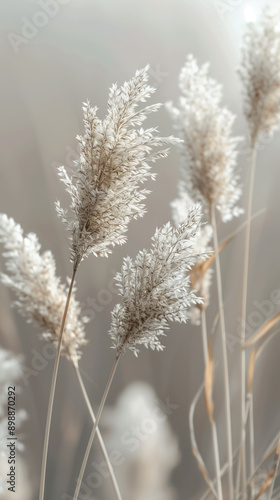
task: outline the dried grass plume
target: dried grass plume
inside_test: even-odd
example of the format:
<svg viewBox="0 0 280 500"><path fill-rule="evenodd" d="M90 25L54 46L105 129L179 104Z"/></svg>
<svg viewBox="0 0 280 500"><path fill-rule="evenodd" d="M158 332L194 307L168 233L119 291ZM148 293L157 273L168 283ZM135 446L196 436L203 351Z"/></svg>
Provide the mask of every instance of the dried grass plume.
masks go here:
<svg viewBox="0 0 280 500"><path fill-rule="evenodd" d="M0 242L4 244L7 274L1 273L1 281L14 292L17 298L13 305L21 315L27 318L28 322L37 324L43 329L42 337L46 340L52 342L57 345L62 318L66 301L66 286L62 284L57 276L54 258L50 250L40 254L41 247L37 237L33 232L24 237L22 228L11 218L4 214L0 214ZM79 304L72 295L63 338L62 353L69 358L72 362L76 363L80 356L80 347L86 344L84 326L87 321L87 317L81 317Z"/></svg>
<svg viewBox="0 0 280 500"><path fill-rule="evenodd" d="M152 239L152 247L149 251L145 249L139 252L134 260L129 257L124 259L121 272L116 275L119 289L119 293L122 297L122 303L115 306L112 312L112 323L109 333L118 352L122 353L129 349L137 355L139 345L162 351L163 347L159 339L168 327L168 321L186 322L189 316L189 310L191 306L201 301L190 288L190 278L187 272L192 268L198 259L203 257L192 252L196 236L200 228L201 218L201 205L196 204L189 209L185 221L177 228L173 228L169 222L156 231Z"/></svg>
<svg viewBox="0 0 280 500"><path fill-rule="evenodd" d="M148 65L137 72L134 77L120 88L115 84L110 89L107 114L103 121L97 117L97 107L92 108L88 102L83 105L85 134L77 137L80 147L80 158L75 163L75 168L70 178L64 167L59 167L59 174L71 197L71 218L58 201L56 205L58 214L66 224L71 234L71 258L75 265L91 253L97 256L107 256L111 251L110 247L123 244L126 239L125 235L129 221L143 216L145 212L143 201L148 193L146 189L139 190L139 186L149 178L154 178L154 174L150 172L150 163L167 156L169 149L153 150L160 147L178 142L174 137L159 137L156 128L143 129L142 124L149 113L158 111L160 104L153 104L137 110L138 103L144 103L156 89L147 85L148 77Z"/></svg>
<svg viewBox="0 0 280 500"><path fill-rule="evenodd" d="M242 212L236 205L241 195L241 189L239 185L239 177L236 171L237 144L241 141L241 137L232 137L232 128L235 117L230 111L219 105L222 98L221 85L208 76L209 64L199 67L193 56L189 55L186 62L181 71L179 78L179 84L182 94L179 99L178 109L170 102L166 104L173 120L174 127L184 141L179 146L181 157L181 168L183 176L180 189L191 195L192 199L196 202L201 202L204 208L205 213L209 213L212 205L219 210L224 221L229 221L233 216L237 216Z"/></svg>
<svg viewBox="0 0 280 500"><path fill-rule="evenodd" d="M244 102L244 110L250 131L252 145L254 145L259 136L263 134L270 136L279 128L280 120L280 10L274 7L266 6L258 22L248 24L244 35L242 51L242 57L241 64L238 70L240 76L243 84Z"/></svg>

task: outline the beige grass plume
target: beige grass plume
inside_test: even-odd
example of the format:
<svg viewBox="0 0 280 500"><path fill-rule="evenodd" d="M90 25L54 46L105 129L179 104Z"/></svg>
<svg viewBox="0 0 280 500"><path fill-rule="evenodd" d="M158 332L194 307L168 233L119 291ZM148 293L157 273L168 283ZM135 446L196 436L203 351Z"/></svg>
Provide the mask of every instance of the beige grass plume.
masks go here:
<svg viewBox="0 0 280 500"><path fill-rule="evenodd" d="M71 197L72 218L65 212L57 201L57 211L71 233L71 258L75 265L91 253L100 256L107 256L111 246L123 244L126 239L125 235L129 221L133 218L141 217L145 212L143 201L148 193L146 189L138 189L140 184L155 175L150 172L150 163L167 156L168 149L154 151L155 148L173 144L179 141L173 137L158 137L156 128L143 129L142 124L149 113L157 111L161 105L155 104L137 110L139 103L145 102L155 90L147 84L148 78L148 65L144 69L138 70L133 78L118 89L116 84L111 87L109 95L107 115L103 121L97 117L97 107L92 108L88 102L83 105L85 134L77 137L80 147L80 158L76 162L72 177L69 177L64 167L59 167L59 174Z"/></svg>
<svg viewBox="0 0 280 500"><path fill-rule="evenodd" d="M4 214L0 214L0 242L4 244L5 250L3 254L6 260L7 274L1 273L1 281L12 290L16 296L14 306L22 316L26 317L28 322L32 322L40 326L42 330L42 336L45 340L50 341L57 345L62 318L66 300L66 286L62 284L56 274L54 257L50 251L40 252L41 247L36 235L32 233L24 236L22 228L11 218ZM73 294L71 300L64 333L62 348L62 353L66 356L75 364L80 356L80 348L86 343L84 326L88 319L80 316L80 307Z"/></svg>
<svg viewBox="0 0 280 500"><path fill-rule="evenodd" d="M244 101L244 109L246 118L249 126L252 146L261 134L271 136L279 126L280 122L280 10L266 5L258 22L248 24L244 35L241 64L238 70L240 76L243 83Z"/></svg>
<svg viewBox="0 0 280 500"><path fill-rule="evenodd" d="M159 350L164 349L159 338L168 327L168 321L186 322L189 316L189 310L191 306L201 301L190 288L190 278L187 273L202 256L193 254L193 248L196 236L200 228L201 216L201 205L197 204L189 208L184 222L175 228L169 223L158 229L152 239L152 249L140 251L134 260L129 257L124 259L121 272L115 276L118 282L119 292L123 299L121 304L116 305L112 312L112 324L109 334L118 353L122 353L129 349L137 355L139 345Z"/></svg>
<svg viewBox="0 0 280 500"><path fill-rule="evenodd" d="M185 64L181 71L179 79L179 86L183 95L179 98L179 108L174 107L172 103L167 103L167 107L170 112L175 128L184 142L179 145L181 156L182 173L184 179L181 183L181 189L186 191L192 197L195 202L201 202L206 212L210 213L210 206L214 206L219 210L224 221L228 221L234 216L238 216L242 211L236 206L241 194L239 183L239 177L236 172L237 145L240 141L241 137L232 137L232 128L235 117L229 110L220 106L222 95L221 85L208 76L208 64L199 67L193 56L189 55Z"/></svg>

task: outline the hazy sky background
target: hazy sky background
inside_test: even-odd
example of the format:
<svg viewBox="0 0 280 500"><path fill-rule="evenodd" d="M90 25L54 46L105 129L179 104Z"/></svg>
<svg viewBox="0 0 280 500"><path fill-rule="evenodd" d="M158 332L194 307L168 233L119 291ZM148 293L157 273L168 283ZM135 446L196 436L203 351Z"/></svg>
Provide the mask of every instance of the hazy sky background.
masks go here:
<svg viewBox="0 0 280 500"><path fill-rule="evenodd" d="M140 0L71 0L52 3L54 10L42 13L48 1L14 0L7 2L0 1L1 38L0 43L1 77L0 118L0 209L21 224L26 232L34 231L41 241L43 250L52 249L56 259L58 273L64 281L71 272L66 231L55 215L54 203L58 198L68 204L63 185L58 181L56 167L62 164L70 168L78 153L76 135L82 133L82 102L87 99L99 108L99 117L104 118L109 88L113 82L122 83L132 77L137 69L150 63L150 83L158 88L151 102L178 101L178 75L188 53L192 53L200 64L210 61L210 75L224 85L224 104L237 115L234 130L235 135L246 135L246 126L242 113L241 86L235 71L240 59L241 37L245 21L255 21L264 2L235 0ZM92 256L81 265L77 280L77 295L86 311L96 317L87 328L89 343L81 362L84 379L95 409L98 405L113 359L107 332L110 325L110 312L118 297L108 292L114 271L119 270L124 255L134 256L138 250L148 245L156 227L170 219L169 203L175 196L180 175L178 154L173 147L170 156L156 164L157 180L149 186L153 191L147 199L148 214L143 219L130 224L127 245L115 249L111 258L98 260ZM164 400L167 396L179 407L168 419L180 447L181 461L171 477L179 499L195 497L205 487L190 448L188 422L189 405L203 378L200 328L172 325L165 342L167 347L161 355L145 350L137 359L129 352L122 361L108 401L113 406L122 389L133 381L145 381L152 385L158 397ZM280 204L279 137L279 132L259 151L253 211L265 208L266 212L254 222L250 263L248 312L256 310L253 300L260 302L270 297L271 291L280 287L279 252L279 212ZM72 492L90 428L90 422L71 367L64 359L61 364L50 446L48 477L48 498L60 498L63 492ZM34 499L38 485L45 419L52 369L51 361L47 367L30 377L27 386L23 384L19 403L29 412L29 420L24 428L27 461ZM275 339L260 362L256 382L256 436L260 456L279 424L279 340ZM43 343L38 340L37 331L10 310L11 295L1 286L0 321L1 342L4 347L25 354L25 367L31 367L36 352L42 353ZM234 335L238 325L244 240L241 235L222 255L225 307L228 334ZM200 447L209 463L209 431L204 407L201 403L196 421ZM238 412L238 386L235 381L239 370L238 342L230 352L229 359L235 412ZM147 126L158 125L161 134L169 135L174 132L167 112L164 107L154 116L148 116ZM246 189L248 148L246 140L240 147L239 168ZM217 365L216 411L223 410L220 392L222 386L221 367ZM219 224L219 232L221 239L238 227L243 219L226 225ZM217 312L216 288L213 284L213 300L208 312L209 330ZM95 298L101 311L93 311L88 301ZM31 500L23 486L18 500ZM217 338L214 348L218 358L220 346ZM234 432L238 431L238 420L234 419ZM245 191L242 204L248 199Z"/></svg>

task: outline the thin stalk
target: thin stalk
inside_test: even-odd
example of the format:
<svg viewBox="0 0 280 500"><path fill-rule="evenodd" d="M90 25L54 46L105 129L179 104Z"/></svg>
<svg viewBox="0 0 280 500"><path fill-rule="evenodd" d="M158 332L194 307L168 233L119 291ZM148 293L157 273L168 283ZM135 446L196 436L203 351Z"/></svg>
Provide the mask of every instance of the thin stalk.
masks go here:
<svg viewBox="0 0 280 500"><path fill-rule="evenodd" d="M234 498L233 477L232 438L231 413L230 406L230 400L229 377L227 353L224 313L222 291L221 269L218 245L218 240L216 219L215 212L215 206L211 205L211 222L213 229L214 249L215 253L216 273L218 294L218 298L220 318L222 342L223 362L224 372L225 394L226 418L227 445L228 465L229 498L232 500Z"/></svg>
<svg viewBox="0 0 280 500"><path fill-rule="evenodd" d="M206 500L211 492L209 486L205 493L201 496L200 500ZM221 469L221 478L223 477L228 469L228 463L226 462ZM233 456L233 458L234 460L237 456L239 452L239 447L236 449L235 450ZM213 482L213 484L216 484L216 478Z"/></svg>
<svg viewBox="0 0 280 500"><path fill-rule="evenodd" d="M203 348L204 360L205 368L208 361L208 342L207 333L206 316L205 309L206 308L202 307L201 312L201 324L202 340Z"/></svg>
<svg viewBox="0 0 280 500"><path fill-rule="evenodd" d="M254 438L254 412L253 397L253 393L251 392L249 396L249 421L250 443L250 474L252 478L251 482L250 484L252 493L254 494L254 477L255 469Z"/></svg>
<svg viewBox="0 0 280 500"><path fill-rule="evenodd" d="M217 488L218 500L223 500L222 488L221 481L221 474L220 465L219 452L216 423L213 417L211 420L212 437L213 443L214 457L216 474ZM205 309L206 308L202 308L201 313L202 337L203 341L204 361L206 367L208 360L207 336L206 316Z"/></svg>
<svg viewBox="0 0 280 500"><path fill-rule="evenodd" d="M99 427L98 426L96 431L97 435L104 458L107 465L115 492L117 500L122 500L120 492L111 462L106 449ZM79 368L78 363L74 365L75 370L81 389L83 395L90 414L92 419L93 424L95 424L96 420L88 395L86 391L85 387Z"/></svg>
<svg viewBox="0 0 280 500"><path fill-rule="evenodd" d="M45 483L46 473L47 458L51 423L54 400L56 384L57 377L60 357L62 344L63 334L65 324L68 310L70 302L75 277L77 269L77 266L73 266L73 271L72 278L70 284L66 302L63 316L60 331L58 343L54 365L48 406L46 423L44 440L42 461L41 472L40 485L39 500L44 500Z"/></svg>
<svg viewBox="0 0 280 500"><path fill-rule="evenodd" d="M114 377L119 362L120 356L120 352L116 358L104 392L102 398L97 414L96 419L88 444L84 457L79 475L78 477L77 484L74 495L73 500L78 500L79 493L86 466L91 449L92 445L102 412Z"/></svg>
<svg viewBox="0 0 280 500"><path fill-rule="evenodd" d="M235 492L235 497L237 500L240 496L240 488L241 470L241 457L242 443L240 443L239 451L239 455L237 467L236 485ZM246 404L245 419L245 423L243 427L242 441L245 440L245 430L248 417L249 413L249 407L250 403L248 399ZM246 491L247 487L247 485L245 485L241 491Z"/></svg>
<svg viewBox="0 0 280 500"><path fill-rule="evenodd" d="M239 459L237 465L236 481L235 490L235 498L238 498L238 496L240 489L240 484L241 466L241 459L240 461L241 450L239 454Z"/></svg>
<svg viewBox="0 0 280 500"><path fill-rule="evenodd" d="M256 162L256 149L255 144L253 141L251 151L251 160L250 173L249 188L247 210L247 222L245 242L243 279L242 300L241 325L241 428L241 454L242 468L243 488L246 483L246 438L242 440L243 428L245 422L246 390L246 354L244 346L245 340L245 331L247 307L248 272L249 264L250 237L251 229L251 222L252 206L254 182Z"/></svg>

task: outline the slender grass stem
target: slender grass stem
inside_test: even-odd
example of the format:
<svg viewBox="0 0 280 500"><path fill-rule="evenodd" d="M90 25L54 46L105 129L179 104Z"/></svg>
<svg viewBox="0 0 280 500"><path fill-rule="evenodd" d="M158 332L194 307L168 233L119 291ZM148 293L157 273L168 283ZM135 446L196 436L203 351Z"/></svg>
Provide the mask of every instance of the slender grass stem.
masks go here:
<svg viewBox="0 0 280 500"><path fill-rule="evenodd" d="M50 431L52 415L54 400L56 384L57 377L60 357L62 344L63 334L65 324L68 310L70 302L75 277L77 270L77 266L74 266L66 302L63 316L60 331L58 343L54 365L48 406L46 423L44 440L42 461L41 472L40 485L39 500L44 500L45 485L47 460Z"/></svg>
<svg viewBox="0 0 280 500"><path fill-rule="evenodd" d="M216 273L218 294L218 298L220 318L222 343L223 363L224 372L225 394L226 420L227 445L228 465L229 465L228 470L229 496L230 500L234 499L233 478L232 434L231 417L230 400L229 377L228 367L227 350L226 342L225 323L222 292L222 287L221 270L218 245L218 240L216 219L215 212L215 206L211 205L211 222L213 229L214 249L215 253Z"/></svg>
<svg viewBox="0 0 280 500"><path fill-rule="evenodd" d="M73 500L78 500L79 493L86 466L91 449L92 445L102 412L115 374L120 358L120 352L116 358L108 380L102 398L97 414L96 419L88 444L83 460L80 472L78 477L77 484L74 495Z"/></svg>
<svg viewBox="0 0 280 500"><path fill-rule="evenodd" d="M221 479L221 473L220 466L219 451L216 424L214 418L211 421L212 436L213 444L214 456L216 475L217 488L218 500L223 500L222 488ZM204 359L205 369L208 361L207 336L206 315L204 307L201 310L201 317L202 335L203 343Z"/></svg>
<svg viewBox="0 0 280 500"><path fill-rule="evenodd" d="M116 496L117 500L122 500L121 494L118 485L111 462L109 457L100 431L97 426L96 432L104 458L106 462L110 475ZM92 419L93 425L97 421L94 413L87 393L85 387L79 368L78 364L75 365L73 365L80 385L81 389L83 395L90 414Z"/></svg>
<svg viewBox="0 0 280 500"><path fill-rule="evenodd" d="M253 394L252 392L248 395L249 397L249 421L250 443L250 474L252 478L250 485L252 493L254 494L254 482L255 464L254 443L254 409L253 398Z"/></svg>
<svg viewBox="0 0 280 500"><path fill-rule="evenodd" d="M240 442L239 449L239 454L237 466L236 486L235 491L235 498L238 500L241 495L240 491L241 489L241 492L246 491L247 487L247 484L245 485L243 491L241 487L240 489L241 471L241 458L242 446L242 442ZM250 408L250 402L248 398L247 400L245 410L245 423L243 427L242 441L245 440L246 434L246 426Z"/></svg>
<svg viewBox="0 0 280 500"><path fill-rule="evenodd" d="M202 340L203 348L204 360L204 364L206 368L206 366L208 359L208 342L207 333L206 316L205 309L204 306L201 310L201 324Z"/></svg>
<svg viewBox="0 0 280 500"><path fill-rule="evenodd" d="M246 354L244 346L245 340L245 327L246 323L247 301L248 278L249 258L250 243L251 223L252 206L254 182L256 162L256 148L254 142L253 142L251 150L250 175L249 186L247 210L247 222L245 242L243 279L242 298L241 327L241 401L241 456L242 468L243 488L245 487L246 481L246 438L242 440L243 428L245 421L246 391Z"/></svg>

